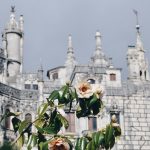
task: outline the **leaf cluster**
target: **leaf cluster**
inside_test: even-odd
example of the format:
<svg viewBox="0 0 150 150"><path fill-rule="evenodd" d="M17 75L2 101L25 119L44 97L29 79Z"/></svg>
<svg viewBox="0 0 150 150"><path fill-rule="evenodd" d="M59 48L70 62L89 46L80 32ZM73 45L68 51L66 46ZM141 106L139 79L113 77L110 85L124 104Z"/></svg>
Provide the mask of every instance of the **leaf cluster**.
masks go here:
<svg viewBox="0 0 150 150"><path fill-rule="evenodd" d="M59 111L60 107L62 110L64 106L68 106L70 112L73 107L73 102L75 102L78 107L76 111L76 114L78 118L83 117L87 117L90 115L97 115L102 107L102 103L101 99L96 97L96 94L93 94L91 97L87 98L79 98L77 94L76 89L69 86L71 85L67 84L58 90L54 90L47 99L47 102L44 103L40 105L37 111L37 118L32 122L28 120L23 120L23 121L18 118L19 113L15 113L8 111L3 115L0 121L0 122L4 119L11 116L13 117L12 120L14 131L18 136L17 137L13 143L10 144L14 146L15 145L19 150L25 143L27 146L27 150L31 150L34 146L37 146L39 150L47 150L48 148L48 143L52 141L55 138L60 136L62 138L70 145L70 150L72 150L73 146L72 142L66 137L63 136L58 134L62 127L66 128L67 129L69 125L69 123L65 117ZM100 148L105 148L106 150L113 147L115 142L116 137L121 135L121 131L120 127L113 127L111 123L106 127L105 132L104 130L98 131L77 139L75 143L75 150L96 150ZM37 132L33 133L31 129L32 129L33 125L35 127ZM26 138L27 136L27 140L26 142Z"/></svg>

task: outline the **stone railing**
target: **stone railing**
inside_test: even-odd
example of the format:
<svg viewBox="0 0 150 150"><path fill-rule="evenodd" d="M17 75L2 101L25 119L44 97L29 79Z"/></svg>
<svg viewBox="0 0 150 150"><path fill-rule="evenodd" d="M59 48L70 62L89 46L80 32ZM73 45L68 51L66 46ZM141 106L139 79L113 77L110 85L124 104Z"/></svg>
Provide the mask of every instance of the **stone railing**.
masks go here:
<svg viewBox="0 0 150 150"><path fill-rule="evenodd" d="M14 98L20 100L26 100L31 99L38 100L38 95L39 97L38 91L30 90L19 90L15 88L14 88L2 83L0 83L0 93L1 93L8 96L9 97Z"/></svg>
<svg viewBox="0 0 150 150"><path fill-rule="evenodd" d="M2 83L0 83L0 93L1 93L5 95L9 96L13 98L20 99L20 90L17 89L9 86Z"/></svg>

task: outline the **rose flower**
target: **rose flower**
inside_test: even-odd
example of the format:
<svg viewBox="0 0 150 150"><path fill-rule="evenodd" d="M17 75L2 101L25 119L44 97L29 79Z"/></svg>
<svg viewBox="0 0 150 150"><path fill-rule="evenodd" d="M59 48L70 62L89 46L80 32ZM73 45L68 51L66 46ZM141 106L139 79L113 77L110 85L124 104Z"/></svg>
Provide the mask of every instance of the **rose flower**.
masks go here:
<svg viewBox="0 0 150 150"><path fill-rule="evenodd" d="M76 86L76 90L79 98L88 98L93 95L92 89L90 84L89 83L85 81L86 82L82 82L80 83Z"/></svg>
<svg viewBox="0 0 150 150"><path fill-rule="evenodd" d="M119 123L118 125L116 115L112 115L111 120L113 128L114 127L119 127Z"/></svg>
<svg viewBox="0 0 150 150"><path fill-rule="evenodd" d="M48 150L69 150L70 148L69 144L64 140L66 139L60 138L57 138L53 139L53 140L49 142L48 146Z"/></svg>
<svg viewBox="0 0 150 150"><path fill-rule="evenodd" d="M95 85L91 85L92 87L93 94L94 92L97 98L98 99L102 99L103 95L104 95L104 91L103 87L98 84L93 84Z"/></svg>

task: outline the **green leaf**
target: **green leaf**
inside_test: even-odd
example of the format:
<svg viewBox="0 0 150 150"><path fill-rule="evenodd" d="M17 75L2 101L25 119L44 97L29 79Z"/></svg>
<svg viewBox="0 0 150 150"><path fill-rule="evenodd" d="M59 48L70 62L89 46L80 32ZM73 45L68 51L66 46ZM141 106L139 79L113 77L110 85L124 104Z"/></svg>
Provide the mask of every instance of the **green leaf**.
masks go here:
<svg viewBox="0 0 150 150"><path fill-rule="evenodd" d="M112 147L115 143L114 138L115 140L114 134L114 130L111 124L109 126L108 124L106 128L105 139L105 148L108 149Z"/></svg>
<svg viewBox="0 0 150 150"><path fill-rule="evenodd" d="M15 117L13 119L12 117L12 122L15 133L16 132L18 131L20 123L21 123L21 120Z"/></svg>
<svg viewBox="0 0 150 150"><path fill-rule="evenodd" d="M89 142L86 147L86 150L96 150L96 148L93 140Z"/></svg>
<svg viewBox="0 0 150 150"><path fill-rule="evenodd" d="M118 125L118 127L113 127L114 129L114 134L116 137L121 135L121 129Z"/></svg>
<svg viewBox="0 0 150 150"><path fill-rule="evenodd" d="M95 104L96 104L97 100L98 100L95 94L94 93L92 100L91 98L90 102L88 106L90 107Z"/></svg>
<svg viewBox="0 0 150 150"><path fill-rule="evenodd" d="M53 112L51 112L50 120L50 124L53 123L55 118L57 114L57 108L55 108Z"/></svg>
<svg viewBox="0 0 150 150"><path fill-rule="evenodd" d="M75 88L71 89L70 87L70 93L72 97L73 101L74 99L78 100L78 96Z"/></svg>
<svg viewBox="0 0 150 150"><path fill-rule="evenodd" d="M61 88L62 94L61 99L63 99L68 92L69 91L69 87L66 85Z"/></svg>
<svg viewBox="0 0 150 150"><path fill-rule="evenodd" d="M35 126L40 133L44 133L44 129L36 125Z"/></svg>
<svg viewBox="0 0 150 150"><path fill-rule="evenodd" d="M29 123L25 120L21 122L19 128L19 132L20 134L25 131L25 130L29 125Z"/></svg>
<svg viewBox="0 0 150 150"><path fill-rule="evenodd" d="M27 144L27 146L28 150L31 150L33 146L34 147L37 143L37 136L34 134L32 134L29 138Z"/></svg>
<svg viewBox="0 0 150 150"><path fill-rule="evenodd" d="M41 116L42 115L47 111L48 103L43 103L43 104L39 106L38 111L38 115Z"/></svg>
<svg viewBox="0 0 150 150"><path fill-rule="evenodd" d="M75 150L85 150L87 145L89 141L84 137L80 138L78 138L76 143Z"/></svg>
<svg viewBox="0 0 150 150"><path fill-rule="evenodd" d="M40 150L48 150L48 142L50 141L45 141L47 142L40 142L39 147L40 145Z"/></svg>
<svg viewBox="0 0 150 150"><path fill-rule="evenodd" d="M43 127L43 126L45 122L44 121L44 117L46 116L43 116L41 117L34 122L34 126Z"/></svg>
<svg viewBox="0 0 150 150"><path fill-rule="evenodd" d="M100 144L101 146L104 145L104 133L100 131L97 131L99 132L95 132L92 136L92 140L93 139L96 147L99 148Z"/></svg>
<svg viewBox="0 0 150 150"><path fill-rule="evenodd" d="M17 145L18 149L21 149L24 143L25 139L24 134L22 134L17 141Z"/></svg>
<svg viewBox="0 0 150 150"><path fill-rule="evenodd" d="M66 129L69 127L69 123L67 119L60 114L57 114L57 116L60 120L63 125Z"/></svg>
<svg viewBox="0 0 150 150"><path fill-rule="evenodd" d="M101 101L96 101L98 102L95 102L94 106L93 104L91 108L93 112L93 115L97 115L99 112L101 107L100 102Z"/></svg>
<svg viewBox="0 0 150 150"><path fill-rule="evenodd" d="M54 90L50 95L48 99L51 101L55 101L53 100L58 99L59 95L59 94L58 90Z"/></svg>

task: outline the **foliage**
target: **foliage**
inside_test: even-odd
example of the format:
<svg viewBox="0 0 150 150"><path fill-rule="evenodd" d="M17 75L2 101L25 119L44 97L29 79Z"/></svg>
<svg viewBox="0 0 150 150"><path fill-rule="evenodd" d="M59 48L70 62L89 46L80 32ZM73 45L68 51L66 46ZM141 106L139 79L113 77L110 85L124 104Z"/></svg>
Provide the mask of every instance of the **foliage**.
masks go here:
<svg viewBox="0 0 150 150"><path fill-rule="evenodd" d="M2 116L1 121L7 117L13 116L12 123L13 124L14 132L18 134L18 136L15 141L10 145L17 146L19 150L25 143L25 135L28 134L27 149L30 150L37 145L39 150L45 150L49 149L54 150L60 149L65 150L72 150L75 146L75 150L97 150L100 148L110 149L114 146L116 137L121 135L121 130L119 126L115 120L111 121L111 123L107 125L105 129L92 133L89 132L88 134L82 137L77 138L74 146L73 144L70 139L64 136L59 135L58 133L61 129L63 127L67 129L69 125L69 123L65 117L61 114L60 109L66 106L69 108L69 112L74 107L73 103L76 103L77 108L76 111L76 115L78 118L83 117L87 117L91 115L97 115L100 111L103 105L102 100L103 91L100 89L93 90L90 84L84 82L75 88L71 87L69 83L68 83L58 90L54 90L47 99L47 102L40 105L37 111L37 118L32 122L25 120L21 121L18 117L19 113L8 112ZM34 126L37 130L36 134L31 132L31 127ZM9 146L8 144L3 146Z"/></svg>

